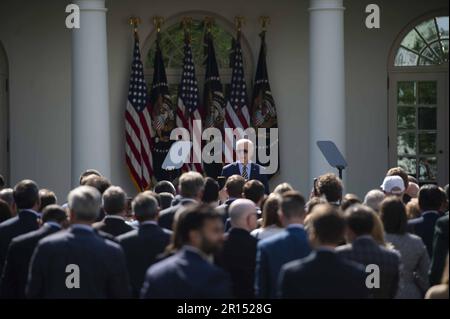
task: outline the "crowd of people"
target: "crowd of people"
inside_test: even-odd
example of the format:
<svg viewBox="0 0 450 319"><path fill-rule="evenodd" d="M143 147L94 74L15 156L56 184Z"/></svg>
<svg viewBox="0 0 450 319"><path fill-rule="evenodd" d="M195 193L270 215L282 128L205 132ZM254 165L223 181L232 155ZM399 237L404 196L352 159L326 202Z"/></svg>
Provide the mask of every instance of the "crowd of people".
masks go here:
<svg viewBox="0 0 450 319"><path fill-rule="evenodd" d="M40 189L34 181L24 180L8 189L0 175L0 298L146 298L150 299L235 298L280 298L284 299L313 298L364 298L437 299L449 297L448 214L449 186L442 188L431 184L419 186L417 180L398 167L388 171L379 189L370 190L362 200L353 194L344 194L342 181L335 174L326 174L318 177L310 194L304 196L287 183L277 185L269 195L262 181L237 174L228 176L223 187L215 180L195 172L183 173L175 186L169 181L159 181L153 188L130 199L121 187L112 185L108 179L95 170L88 170L80 176L80 186L70 191L66 200L59 201L51 190Z"/></svg>

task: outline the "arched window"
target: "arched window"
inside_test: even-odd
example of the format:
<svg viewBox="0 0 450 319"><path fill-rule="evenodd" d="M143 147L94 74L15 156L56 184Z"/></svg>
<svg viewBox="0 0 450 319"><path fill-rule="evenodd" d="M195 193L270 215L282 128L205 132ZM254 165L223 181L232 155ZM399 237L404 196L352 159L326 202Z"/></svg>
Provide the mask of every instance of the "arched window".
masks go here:
<svg viewBox="0 0 450 319"><path fill-rule="evenodd" d="M203 65L204 59L204 34L206 30L205 25L203 20L205 16L214 16L214 22L211 30L214 37L214 43L221 81L224 87L224 92L226 97L229 90L232 72L229 63L232 41L236 31L233 24L218 16L213 15L208 12L189 12L180 14L175 17L168 19L161 29L161 47L164 59L170 92L174 105L176 105L178 90L178 85L181 78L183 58L184 32L181 21L183 17L188 16L192 18L192 23L190 28L193 54L200 94L202 97L205 73L205 69ZM153 62L156 43L156 34L154 31L147 40L143 48L144 58L145 75L147 83L151 84L153 73ZM241 38L242 44L245 73L247 81L247 87L251 87L251 79L253 75L253 65L251 53L248 43L243 35Z"/></svg>
<svg viewBox="0 0 450 319"><path fill-rule="evenodd" d="M415 26L402 40L397 52L395 59L395 66L415 66L438 65L448 63L449 47L449 16L440 16L422 22Z"/></svg>
<svg viewBox="0 0 450 319"><path fill-rule="evenodd" d="M420 184L429 183L443 184L448 182L448 137L449 133L448 110L448 56L449 34L449 19L448 14L437 14L425 16L419 19L398 36L391 54L389 72L389 166L401 166L411 175L417 178Z"/></svg>

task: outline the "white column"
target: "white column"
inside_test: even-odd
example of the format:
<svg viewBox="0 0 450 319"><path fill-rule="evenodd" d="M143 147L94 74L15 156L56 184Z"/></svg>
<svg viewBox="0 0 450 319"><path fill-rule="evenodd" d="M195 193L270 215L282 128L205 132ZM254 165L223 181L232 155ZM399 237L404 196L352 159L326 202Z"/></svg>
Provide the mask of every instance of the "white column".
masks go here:
<svg viewBox="0 0 450 319"><path fill-rule="evenodd" d="M110 158L110 131L109 108L108 65L107 52L106 9L104 0L78 0L74 2L80 9L80 28L72 30L72 114L71 118L72 130L72 186L77 186L79 175L85 170L91 168L99 170L103 175L109 178L111 173Z"/></svg>
<svg viewBox="0 0 450 319"><path fill-rule="evenodd" d="M327 172L333 172L337 174L337 170L329 166L315 143L320 140L329 140L334 141L345 157L345 134L346 130L345 119L345 86L344 51L344 13L343 0L310 0L310 69L309 74L310 92L310 145L309 149L310 155L310 174L311 179Z"/></svg>

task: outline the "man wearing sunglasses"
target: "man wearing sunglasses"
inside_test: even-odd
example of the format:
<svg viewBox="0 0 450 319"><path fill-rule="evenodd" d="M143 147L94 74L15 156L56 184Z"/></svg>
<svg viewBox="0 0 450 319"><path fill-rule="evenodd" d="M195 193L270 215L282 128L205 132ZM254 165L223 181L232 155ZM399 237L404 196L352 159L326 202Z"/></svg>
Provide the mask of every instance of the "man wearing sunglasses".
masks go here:
<svg viewBox="0 0 450 319"><path fill-rule="evenodd" d="M236 174L241 175L246 180L258 180L263 183L265 189L265 193L269 194L268 178L264 171L264 168L260 165L251 161L254 153L254 145L252 141L248 139L241 139L236 142L236 153L237 161L233 163L226 165L222 170L222 176L229 177Z"/></svg>

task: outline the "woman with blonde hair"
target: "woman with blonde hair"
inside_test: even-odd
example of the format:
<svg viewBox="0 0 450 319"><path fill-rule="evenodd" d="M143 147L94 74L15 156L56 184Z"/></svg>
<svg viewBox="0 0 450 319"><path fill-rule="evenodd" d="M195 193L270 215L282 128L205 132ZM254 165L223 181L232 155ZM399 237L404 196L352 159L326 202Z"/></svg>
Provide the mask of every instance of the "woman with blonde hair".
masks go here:
<svg viewBox="0 0 450 319"><path fill-rule="evenodd" d="M412 198L406 205L406 214L408 219L413 219L417 218L421 216L421 212L417 198Z"/></svg>
<svg viewBox="0 0 450 319"><path fill-rule="evenodd" d="M290 184L285 182L286 183L282 183L276 186L273 192L273 193L281 195L286 192L289 191L293 191L294 189Z"/></svg>
<svg viewBox="0 0 450 319"><path fill-rule="evenodd" d="M385 233L383 223L381 219L378 214L373 211L372 211L374 218L374 226L371 234L375 241L380 245L385 247L386 248L392 249L393 247L390 243L386 242L385 237Z"/></svg>

